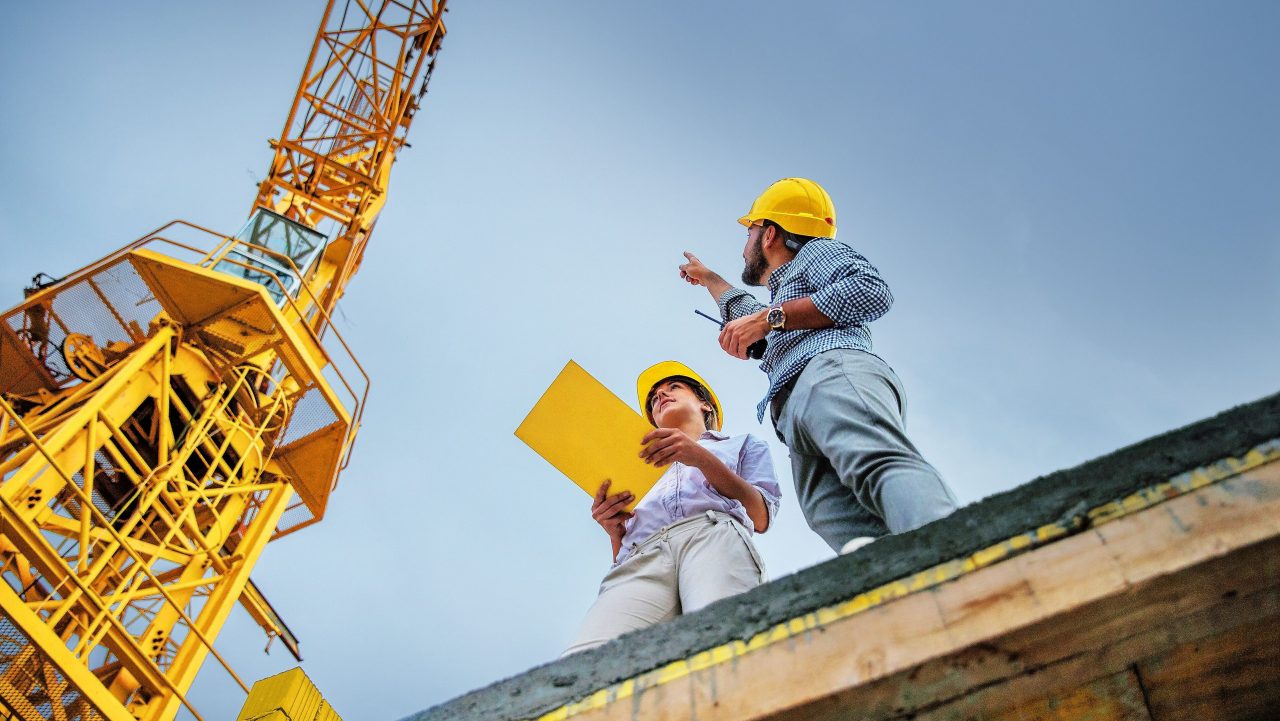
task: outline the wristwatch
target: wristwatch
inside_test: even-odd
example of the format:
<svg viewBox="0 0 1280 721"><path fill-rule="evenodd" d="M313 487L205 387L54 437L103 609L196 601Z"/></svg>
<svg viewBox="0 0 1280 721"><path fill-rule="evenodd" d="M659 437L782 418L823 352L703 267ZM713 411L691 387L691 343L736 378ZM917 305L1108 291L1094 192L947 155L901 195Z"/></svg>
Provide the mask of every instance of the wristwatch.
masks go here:
<svg viewBox="0 0 1280 721"><path fill-rule="evenodd" d="M769 308L766 316L766 320L769 326L773 330L785 330L786 315L781 304Z"/></svg>

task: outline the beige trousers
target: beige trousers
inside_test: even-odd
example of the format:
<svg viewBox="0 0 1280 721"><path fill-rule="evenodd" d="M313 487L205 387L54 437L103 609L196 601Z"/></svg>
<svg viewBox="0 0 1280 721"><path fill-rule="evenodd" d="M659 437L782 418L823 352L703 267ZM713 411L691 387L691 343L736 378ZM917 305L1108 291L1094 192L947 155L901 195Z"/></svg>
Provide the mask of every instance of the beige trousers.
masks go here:
<svg viewBox="0 0 1280 721"><path fill-rule="evenodd" d="M679 614L693 612L717 600L749 590L766 580L765 568L747 530L728 514L707 511L664 527L636 548L630 556L612 569L603 579L597 599L589 611L574 642L561 656L568 655L601 645L623 634L670 619Z"/></svg>

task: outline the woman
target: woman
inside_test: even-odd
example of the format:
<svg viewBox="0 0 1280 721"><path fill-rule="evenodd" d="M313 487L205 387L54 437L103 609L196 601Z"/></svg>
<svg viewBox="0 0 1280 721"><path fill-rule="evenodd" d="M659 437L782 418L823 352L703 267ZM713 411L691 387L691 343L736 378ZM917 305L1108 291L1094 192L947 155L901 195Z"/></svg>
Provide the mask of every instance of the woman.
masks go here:
<svg viewBox="0 0 1280 721"><path fill-rule="evenodd" d="M601 485L592 507L592 516L609 534L615 563L602 582L598 595L567 655L600 645L622 634L697 610L713 601L751 589L766 580L764 566L751 540L753 532L764 533L771 525L778 508L780 493L766 442L750 434L731 436L721 433L722 413L720 402L703 379L682 363L667 360L642 372L637 381L638 401L655 430L645 436L640 456L648 463L668 469L630 514L623 509L634 499L629 492L607 496L609 481Z"/></svg>

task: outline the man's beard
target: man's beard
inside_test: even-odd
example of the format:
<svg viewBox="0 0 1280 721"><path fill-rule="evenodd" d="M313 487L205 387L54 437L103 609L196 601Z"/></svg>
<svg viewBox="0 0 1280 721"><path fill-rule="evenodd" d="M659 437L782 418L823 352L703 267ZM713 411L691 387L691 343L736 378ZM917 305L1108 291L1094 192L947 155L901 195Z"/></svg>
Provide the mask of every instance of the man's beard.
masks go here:
<svg viewBox="0 0 1280 721"><path fill-rule="evenodd" d="M764 286L764 275L768 268L768 264L763 254L761 240L758 235L748 248L746 263L741 278L743 283L749 286Z"/></svg>

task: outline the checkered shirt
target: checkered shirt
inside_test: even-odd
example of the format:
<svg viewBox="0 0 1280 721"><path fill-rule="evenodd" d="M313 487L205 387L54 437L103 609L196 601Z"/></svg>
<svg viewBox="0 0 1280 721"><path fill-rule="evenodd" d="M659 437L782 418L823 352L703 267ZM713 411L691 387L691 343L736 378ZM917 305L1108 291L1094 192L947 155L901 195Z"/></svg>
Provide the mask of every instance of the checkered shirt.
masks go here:
<svg viewBox="0 0 1280 721"><path fill-rule="evenodd" d="M770 306L764 305L745 290L732 288L720 296L718 303L722 318L727 322L787 301L810 296L820 312L836 323L832 328L771 331L767 334L768 345L760 366L770 379L769 390L757 408L758 421L763 421L769 403L782 387L798 375L812 357L827 350L846 348L872 352L871 334L866 325L885 314L893 303L893 296L877 270L867 259L847 245L829 238L816 238L806 243L792 260L773 271L768 281L771 298Z"/></svg>

